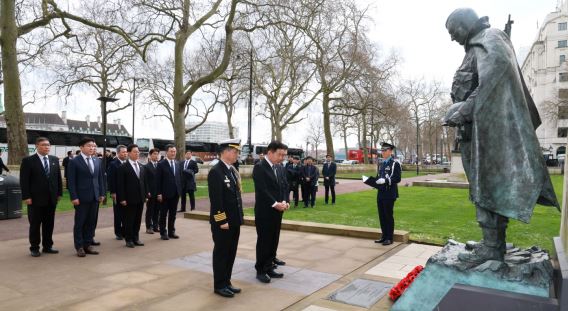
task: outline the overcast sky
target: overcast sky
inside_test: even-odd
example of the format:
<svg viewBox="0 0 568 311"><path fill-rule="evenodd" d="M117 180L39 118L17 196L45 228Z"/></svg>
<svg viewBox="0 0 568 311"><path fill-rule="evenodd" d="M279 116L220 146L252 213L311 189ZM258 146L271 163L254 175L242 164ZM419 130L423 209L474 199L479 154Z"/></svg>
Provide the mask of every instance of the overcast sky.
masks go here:
<svg viewBox="0 0 568 311"><path fill-rule="evenodd" d="M363 7L369 5L369 15L372 19L369 36L371 40L379 45L382 54L387 54L393 51L402 59L399 69L399 78L420 78L440 80L444 86L449 87L455 70L460 63L464 54L463 48L451 40L445 28L446 17L455 9L461 7L471 7L481 16L488 16L492 27L503 29L509 13L514 21L512 32L512 39L515 49L530 47L536 36L538 28L549 12L555 11L559 1L553 0L440 0L433 1L415 0L398 1L387 0L358 0ZM63 110L68 111L68 118L84 119L86 114L90 114L93 121L99 115L96 104L88 94L79 94L75 99L76 104L50 103L40 103L26 107L26 111L59 112ZM173 138L173 132L167 121L144 120L144 110L137 111L136 137L154 137ZM284 133L284 141L292 146L305 146L307 120L292 127ZM270 136L270 124L260 117L254 117L253 122L253 143L267 141ZM235 124L240 127L240 135L244 142L247 136L246 108L239 108L234 119ZM132 122L132 109L109 116L109 121L120 118L130 131ZM320 107L313 107L303 115L314 120L321 120ZM219 108L211 119L225 121L224 112ZM335 144L336 150L343 145L340 139L336 137ZM122 94L121 101L127 102L128 94ZM353 137L350 141L350 147L356 146Z"/></svg>

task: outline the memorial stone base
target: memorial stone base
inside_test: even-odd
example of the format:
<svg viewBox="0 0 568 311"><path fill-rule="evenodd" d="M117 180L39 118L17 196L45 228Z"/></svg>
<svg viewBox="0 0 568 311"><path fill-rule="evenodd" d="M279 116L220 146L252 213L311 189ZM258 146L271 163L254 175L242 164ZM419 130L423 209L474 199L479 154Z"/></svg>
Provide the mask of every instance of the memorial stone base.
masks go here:
<svg viewBox="0 0 568 311"><path fill-rule="evenodd" d="M539 248L519 249L509 245L505 258L505 262L489 261L477 266L460 262L457 257L460 252L468 251L475 247L474 243L465 244L450 241L441 251L430 258L425 268L419 276L403 294L393 306L391 310L397 311L440 310L456 310L455 307L460 306L460 310L493 310L484 308L491 301L503 303L509 301L506 305L516 307L510 310L557 310L556 300L550 298L553 270L548 254Z"/></svg>

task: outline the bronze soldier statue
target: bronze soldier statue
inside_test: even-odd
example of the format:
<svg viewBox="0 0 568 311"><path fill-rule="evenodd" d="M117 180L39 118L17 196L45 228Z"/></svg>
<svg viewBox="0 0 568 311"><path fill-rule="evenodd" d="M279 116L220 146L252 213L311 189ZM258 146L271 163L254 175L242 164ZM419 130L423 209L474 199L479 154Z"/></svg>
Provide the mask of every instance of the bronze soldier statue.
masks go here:
<svg viewBox="0 0 568 311"><path fill-rule="evenodd" d="M526 223L530 221L535 204L539 204L559 207L535 131L541 122L535 105L526 87L508 35L500 30L490 27L487 17L479 18L472 9L462 8L454 11L447 19L446 26L452 40L464 46L466 54L461 65L455 74L451 92L453 103L445 118L445 125L457 127L461 154L464 168L469 181L470 199L476 206L477 219L482 231L483 240L470 251L459 254L459 260L473 264L480 264L488 260L504 261L506 229L510 217Z"/></svg>

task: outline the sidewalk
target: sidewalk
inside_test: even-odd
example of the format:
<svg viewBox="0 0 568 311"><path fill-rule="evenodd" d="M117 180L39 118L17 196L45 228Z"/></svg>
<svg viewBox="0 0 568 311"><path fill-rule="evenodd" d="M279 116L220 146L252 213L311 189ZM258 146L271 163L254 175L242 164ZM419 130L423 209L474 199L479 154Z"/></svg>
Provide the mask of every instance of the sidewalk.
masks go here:
<svg viewBox="0 0 568 311"><path fill-rule="evenodd" d="M385 266L391 264L388 260L392 255L401 256L390 260L400 263L406 258L409 265L425 262L423 250L411 249L409 245L396 243L387 247L376 244L371 240L287 231L282 231L278 253L278 257L286 261L287 265L278 268L286 276L264 285L256 280L254 268L256 236L255 228L242 226L238 253L233 275L233 285L243 288L243 292L230 300L213 294L212 288L211 259L212 243L209 224L204 221L179 219L176 224L180 240L161 241L157 234L151 235L142 233L141 238L146 246L127 249L123 242L114 240L113 228L98 229L97 236L102 245L97 248L102 254L96 256L88 255L85 259L75 256L72 243L72 233L61 233L54 236L55 245L61 252L55 255L43 254L38 258L29 257L27 238L0 242L0 310L232 310L366 310L362 308L326 299L333 291L348 285L352 280L381 281L391 287L408 268ZM388 310L392 302L385 296L372 306L371 310ZM398 274L383 275L392 269L403 271ZM403 256L413 256L418 259L408 258Z"/></svg>

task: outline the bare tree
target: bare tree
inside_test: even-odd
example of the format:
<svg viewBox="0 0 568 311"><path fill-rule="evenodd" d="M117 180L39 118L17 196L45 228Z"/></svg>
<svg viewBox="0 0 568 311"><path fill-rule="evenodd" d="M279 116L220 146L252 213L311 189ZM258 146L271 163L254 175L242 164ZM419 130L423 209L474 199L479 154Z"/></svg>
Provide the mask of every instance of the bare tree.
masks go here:
<svg viewBox="0 0 568 311"><path fill-rule="evenodd" d="M309 118L309 127L306 139L313 147L315 149L315 153L316 163L318 160L318 150L319 146L325 142L325 135L322 123L321 118L313 120Z"/></svg>
<svg viewBox="0 0 568 311"><path fill-rule="evenodd" d="M8 163L13 164L19 163L22 158L28 154L27 141L23 110L19 63L24 60L33 60L34 56L40 53L54 40L61 37L72 38L72 23L78 23L116 33L140 54L145 55L144 42L133 38L132 34L115 24L111 25L106 25L60 9L55 0L43 0L35 2L26 1L0 0L0 44L0 48L2 55L2 73L4 88L5 113L7 128L7 137L9 148L9 158ZM44 31L45 36L41 35L41 42L27 46L25 41L33 36L32 32ZM19 44L25 46L23 51L18 48ZM47 25L51 25L50 31L45 31ZM35 49L26 47L35 46Z"/></svg>
<svg viewBox="0 0 568 311"><path fill-rule="evenodd" d="M271 124L271 138L281 141L283 132L288 126L302 121L301 113L318 99L321 90L314 91L310 88L316 74L316 70L307 55L312 43L306 37L300 29L281 24L261 31L259 41L263 42L257 53L255 83L258 92L264 99L261 115L269 120Z"/></svg>
<svg viewBox="0 0 568 311"><path fill-rule="evenodd" d="M424 122L428 122L432 110L439 101L439 98L441 94L440 83L436 81L427 82L423 79L418 80L404 80L399 86L398 92L400 93L402 103L407 106L412 116L416 130L416 152L417 172L418 170L418 165L420 162L420 128Z"/></svg>

